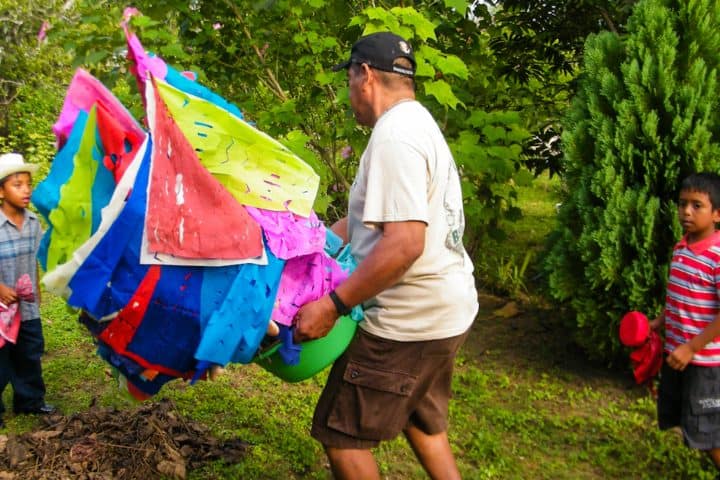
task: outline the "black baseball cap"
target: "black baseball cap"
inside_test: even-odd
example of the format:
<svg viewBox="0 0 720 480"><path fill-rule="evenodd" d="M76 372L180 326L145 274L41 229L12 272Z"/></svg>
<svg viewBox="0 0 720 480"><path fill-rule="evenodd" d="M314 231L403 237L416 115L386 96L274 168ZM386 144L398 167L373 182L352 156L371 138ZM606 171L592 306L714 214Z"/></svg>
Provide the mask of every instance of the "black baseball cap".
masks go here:
<svg viewBox="0 0 720 480"><path fill-rule="evenodd" d="M408 76L413 77L416 69L416 63L412 47L401 37L390 32L378 32L359 38L352 47L350 59L331 68L334 72L348 68L352 63L367 64L373 68L384 71L397 73ZM409 59L412 65L410 69L393 63L400 57Z"/></svg>

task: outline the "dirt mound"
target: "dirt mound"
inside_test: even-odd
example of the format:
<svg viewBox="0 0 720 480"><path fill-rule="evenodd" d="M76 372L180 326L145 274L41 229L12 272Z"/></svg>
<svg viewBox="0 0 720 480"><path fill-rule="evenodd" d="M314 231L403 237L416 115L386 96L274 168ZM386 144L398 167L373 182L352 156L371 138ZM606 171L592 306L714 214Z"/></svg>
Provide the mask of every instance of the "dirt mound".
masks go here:
<svg viewBox="0 0 720 480"><path fill-rule="evenodd" d="M181 418L173 402L162 400L129 411L112 408L91 408L87 411L67 417L57 414L43 418L44 427L20 435L0 436L0 480L53 480L68 479L89 480L173 478L184 479L187 471L210 461L219 460L230 463L239 461L246 453L248 444L238 439L222 441L210 435L206 426Z"/></svg>

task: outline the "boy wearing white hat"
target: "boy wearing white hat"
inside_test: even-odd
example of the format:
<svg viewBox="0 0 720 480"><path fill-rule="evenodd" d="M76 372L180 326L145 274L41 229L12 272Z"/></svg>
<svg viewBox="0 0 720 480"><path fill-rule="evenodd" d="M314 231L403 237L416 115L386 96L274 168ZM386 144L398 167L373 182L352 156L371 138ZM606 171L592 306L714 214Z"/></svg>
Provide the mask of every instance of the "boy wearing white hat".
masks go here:
<svg viewBox="0 0 720 480"><path fill-rule="evenodd" d="M26 163L21 155L16 153L0 154L0 312L17 311L13 316L5 316L6 323L1 331L3 344L0 350L0 428L4 427L2 418L5 408L2 402L2 393L9 382L13 388L13 411L18 414L46 414L54 412L55 408L45 403L45 385L42 377L41 356L44 350L44 341L39 309L38 266L36 257L42 235L41 225L36 215L28 209L32 190L32 176L39 166ZM19 279L31 281L23 288L19 288ZM20 322L13 327L12 321Z"/></svg>

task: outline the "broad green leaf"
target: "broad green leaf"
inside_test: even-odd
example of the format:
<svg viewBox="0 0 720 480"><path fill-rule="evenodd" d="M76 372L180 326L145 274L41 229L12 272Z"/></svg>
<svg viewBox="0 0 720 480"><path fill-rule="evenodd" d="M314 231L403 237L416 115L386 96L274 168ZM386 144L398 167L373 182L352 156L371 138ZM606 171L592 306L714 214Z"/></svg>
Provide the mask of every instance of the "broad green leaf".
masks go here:
<svg viewBox="0 0 720 480"><path fill-rule="evenodd" d="M396 7L391 9L391 12L399 18L403 24L412 26L414 29L415 36L424 41L431 39L436 40L437 38L435 34L435 25L431 22L423 15L412 7ZM410 38L408 35L406 38Z"/></svg>
<svg viewBox="0 0 720 480"><path fill-rule="evenodd" d="M387 20L389 16L388 11L383 8L379 7L372 7L364 10L363 12L367 17L368 19L373 20L378 20L383 22Z"/></svg>
<svg viewBox="0 0 720 480"><path fill-rule="evenodd" d="M454 94L450 85L443 80L437 80L433 81L429 81L422 84L427 95L435 97L440 104L448 107L454 110L457 106L459 104L464 107L464 105Z"/></svg>
<svg viewBox="0 0 720 480"><path fill-rule="evenodd" d="M315 79L318 84L322 86L332 84L336 77L336 72L332 72L330 69L325 71L321 71L315 74Z"/></svg>
<svg viewBox="0 0 720 480"><path fill-rule="evenodd" d="M81 17L81 21L84 23L89 24L93 24L98 23L101 19L102 18L96 15L87 15L89 16L85 16ZM147 18L143 21L148 21L151 19Z"/></svg>
<svg viewBox="0 0 720 480"><path fill-rule="evenodd" d="M437 65L442 57L442 52L439 50L426 44L423 44L416 48L416 56L421 56L428 61L431 65Z"/></svg>
<svg viewBox="0 0 720 480"><path fill-rule="evenodd" d="M321 43L325 50L328 50L334 48L338 46L337 39L334 37L324 37Z"/></svg>
<svg viewBox="0 0 720 480"><path fill-rule="evenodd" d="M522 168L516 172L513 178L516 184L521 187L526 187L530 186L533 182L535 177L525 168Z"/></svg>
<svg viewBox="0 0 720 480"><path fill-rule="evenodd" d="M90 64L94 64L102 60L107 57L107 52L101 51L90 51L85 57L85 63Z"/></svg>
<svg viewBox="0 0 720 480"><path fill-rule="evenodd" d="M443 0L446 7L454 9L457 13L464 16L467 10L468 6L468 2L464 0Z"/></svg>
<svg viewBox="0 0 720 480"><path fill-rule="evenodd" d="M499 127L491 125L487 125L482 128L482 132L486 139L487 143L496 143L500 140L504 140L506 137L506 131L503 127Z"/></svg>
<svg viewBox="0 0 720 480"><path fill-rule="evenodd" d="M132 25L144 28L160 24L149 16L141 15L132 17ZM92 22L88 21L88 23L99 23L99 20Z"/></svg>
<svg viewBox="0 0 720 480"><path fill-rule="evenodd" d="M468 80L469 71L464 62L458 57L454 55L449 55L438 58L437 68L446 75L453 75L464 80Z"/></svg>
<svg viewBox="0 0 720 480"><path fill-rule="evenodd" d="M416 77L429 77L433 78L435 76L436 72L432 65L429 64L425 59L418 56L416 59Z"/></svg>
<svg viewBox="0 0 720 480"><path fill-rule="evenodd" d="M316 173L321 173L327 171L321 167L322 163L319 159L317 154L306 146L311 138L300 130L292 130L283 137L280 137L280 142L311 166Z"/></svg>
<svg viewBox="0 0 720 480"><path fill-rule="evenodd" d="M502 111L495 110L497 111L492 111L489 115L493 122L499 122L507 124L511 124L513 123L517 124L521 123L521 119L519 114L515 111L501 110Z"/></svg>
<svg viewBox="0 0 720 480"><path fill-rule="evenodd" d="M307 65L315 65L317 62L317 57L314 55L301 55L296 62L297 67L303 67Z"/></svg>
<svg viewBox="0 0 720 480"><path fill-rule="evenodd" d="M510 158L509 152L510 154L509 148L504 146L493 145L491 146L487 146L486 150L489 156L494 157L500 159L505 159Z"/></svg>
<svg viewBox="0 0 720 480"><path fill-rule="evenodd" d="M159 34L159 32L155 30L148 30L144 32L143 33L143 39L148 40L154 40L158 38Z"/></svg>
<svg viewBox="0 0 720 480"><path fill-rule="evenodd" d="M402 27L396 17L388 16L381 21L376 21L366 24L362 35L367 35L382 31L390 31L405 38L411 38L413 32L408 27Z"/></svg>
<svg viewBox="0 0 720 480"><path fill-rule="evenodd" d="M174 57L180 59L185 58L187 55L183 50L180 44L176 43L171 44L160 47L160 52L161 56L166 57Z"/></svg>
<svg viewBox="0 0 720 480"><path fill-rule="evenodd" d="M512 155L508 158L519 158L522 153L523 149L521 145L516 143L514 144L509 145L508 149L510 150L511 154Z"/></svg>
<svg viewBox="0 0 720 480"><path fill-rule="evenodd" d="M521 143L525 141L530 138L531 134L526 130L516 125L512 125L510 130L507 134L508 141L513 142Z"/></svg>
<svg viewBox="0 0 720 480"><path fill-rule="evenodd" d="M468 125L474 127L479 128L488 123L488 113L482 110L476 110L473 110L470 116L467 120Z"/></svg>

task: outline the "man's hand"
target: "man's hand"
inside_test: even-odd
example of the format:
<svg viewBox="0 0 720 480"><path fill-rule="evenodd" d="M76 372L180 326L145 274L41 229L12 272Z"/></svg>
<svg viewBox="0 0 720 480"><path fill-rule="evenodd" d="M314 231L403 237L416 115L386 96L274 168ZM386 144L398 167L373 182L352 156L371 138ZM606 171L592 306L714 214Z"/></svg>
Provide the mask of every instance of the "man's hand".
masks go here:
<svg viewBox="0 0 720 480"><path fill-rule="evenodd" d="M338 317L338 314L332 300L326 295L315 301L310 302L302 306L298 311L294 319L294 341L298 343L323 337L327 335L333 327Z"/></svg>
<svg viewBox="0 0 720 480"><path fill-rule="evenodd" d="M679 346L668 356L666 360L669 366L675 370L683 371L693 358L695 352L694 352L689 344L686 343Z"/></svg>

